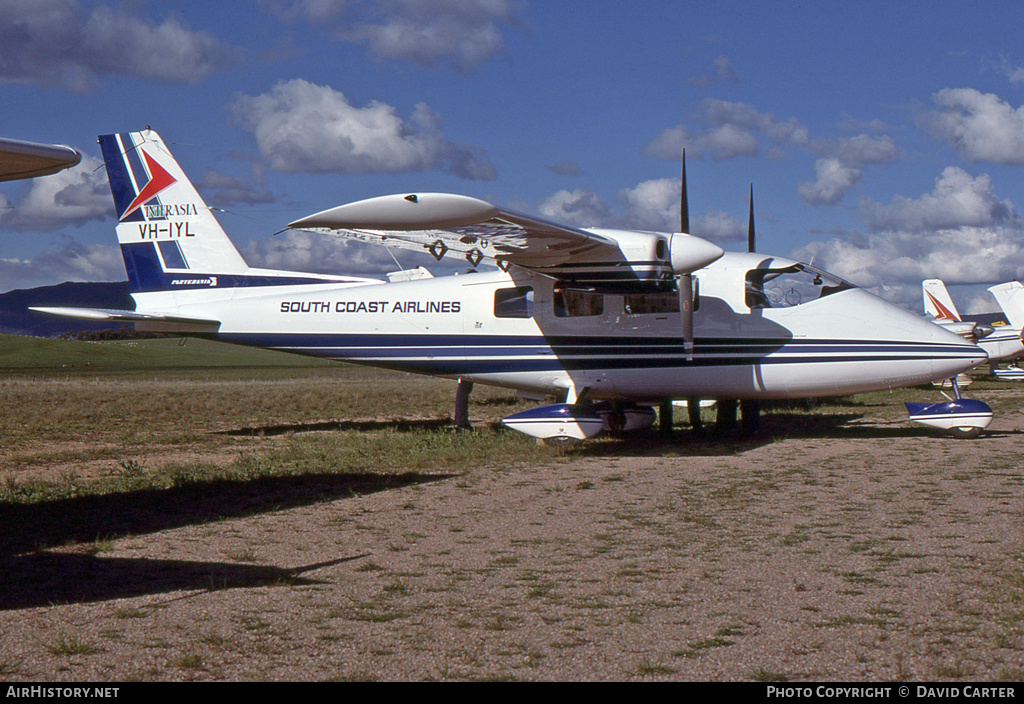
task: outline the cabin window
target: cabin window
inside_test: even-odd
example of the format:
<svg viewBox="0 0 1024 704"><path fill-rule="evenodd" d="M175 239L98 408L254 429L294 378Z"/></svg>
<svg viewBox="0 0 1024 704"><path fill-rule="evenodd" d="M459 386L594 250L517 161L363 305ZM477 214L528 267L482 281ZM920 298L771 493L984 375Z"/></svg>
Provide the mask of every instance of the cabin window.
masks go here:
<svg viewBox="0 0 1024 704"><path fill-rule="evenodd" d="M532 287L516 287L496 290L494 300L494 315L498 318L532 318L534 308L534 291Z"/></svg>
<svg viewBox="0 0 1024 704"><path fill-rule="evenodd" d="M553 306L556 317L577 317L596 316L603 314L604 300L603 295L590 292L556 288L553 293Z"/></svg>
<svg viewBox="0 0 1024 704"><path fill-rule="evenodd" d="M624 306L624 312L629 315L655 314L662 313L679 313L679 298L677 292L662 294L631 294L623 296Z"/></svg>
<svg viewBox="0 0 1024 704"><path fill-rule="evenodd" d="M749 271L746 277L746 287L745 298L747 306L752 309L783 308L793 307L853 287L850 283L804 264L796 264L788 267L776 269L756 269Z"/></svg>

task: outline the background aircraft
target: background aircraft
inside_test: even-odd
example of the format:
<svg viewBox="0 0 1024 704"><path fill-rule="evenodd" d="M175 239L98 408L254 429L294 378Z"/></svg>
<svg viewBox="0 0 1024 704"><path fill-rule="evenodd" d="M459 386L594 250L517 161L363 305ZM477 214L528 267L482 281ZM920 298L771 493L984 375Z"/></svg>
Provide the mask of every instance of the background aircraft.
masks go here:
<svg viewBox="0 0 1024 704"><path fill-rule="evenodd" d="M715 398L726 419L740 404L747 429L756 426L760 400L838 395L909 386L950 377L987 359L978 346L840 279L798 261L753 252L729 253L687 233L685 196L680 233L574 228L498 207L477 199L450 194L410 193L374 198L326 210L291 223L291 227L424 249L439 258L459 252L474 269L462 275L433 278L428 271L400 272L388 281L251 268L244 261L157 134L147 131L99 137L118 217L117 234L136 311L44 308L40 311L82 318L134 322L138 328L202 335L226 341L458 379L456 418L461 418L473 383L503 386L536 396L553 395L562 400L504 419L509 426L550 442L572 442L652 416L652 404L670 410L672 398ZM958 400L916 415L965 434L981 432L992 416L986 405ZM498 266L488 271L474 270L484 259ZM607 406L604 419L591 401Z"/></svg>
<svg viewBox="0 0 1024 704"><path fill-rule="evenodd" d="M1021 336L1024 325L1024 294L1019 293L1023 287L1019 282L1004 283L989 288L1007 319L1007 325L985 325L979 322L965 319L960 315L945 286L944 282L938 279L929 279L922 283L925 314L940 324L947 326L953 331L963 335L962 330L970 330L980 347L985 350L994 373L999 362L1014 360L1024 355L1024 341Z"/></svg>

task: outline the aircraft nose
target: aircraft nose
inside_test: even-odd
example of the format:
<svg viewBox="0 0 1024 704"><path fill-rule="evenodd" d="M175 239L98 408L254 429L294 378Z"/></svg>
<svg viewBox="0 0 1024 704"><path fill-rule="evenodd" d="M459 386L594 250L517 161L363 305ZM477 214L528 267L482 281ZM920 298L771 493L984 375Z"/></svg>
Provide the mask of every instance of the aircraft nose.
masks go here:
<svg viewBox="0 0 1024 704"><path fill-rule="evenodd" d="M989 356L984 349L972 341L945 330L933 324L929 323L933 327L938 327L942 335L942 351L936 353L933 362L937 373L944 374L946 379L988 362Z"/></svg>
<svg viewBox="0 0 1024 704"><path fill-rule="evenodd" d="M902 348L906 354L904 358L907 379L918 379L918 383L937 381L950 378L987 362L988 358L986 351L974 342L924 318L892 304L885 303L883 308L878 309L872 317L882 323L891 339L902 340L906 346ZM865 311L870 309L864 300Z"/></svg>
<svg viewBox="0 0 1024 704"><path fill-rule="evenodd" d="M976 360L971 367L980 365L986 363L989 359L989 355L985 350L978 346L976 353Z"/></svg>

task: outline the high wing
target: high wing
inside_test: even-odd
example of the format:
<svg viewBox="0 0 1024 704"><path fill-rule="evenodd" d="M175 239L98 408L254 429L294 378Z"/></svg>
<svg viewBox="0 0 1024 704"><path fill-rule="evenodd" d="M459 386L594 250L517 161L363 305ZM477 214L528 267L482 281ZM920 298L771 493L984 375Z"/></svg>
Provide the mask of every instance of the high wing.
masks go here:
<svg viewBox="0 0 1024 704"><path fill-rule="evenodd" d="M79 152L67 146L43 144L0 138L0 181L6 181L31 178L52 174L78 164L82 158Z"/></svg>
<svg viewBox="0 0 1024 704"><path fill-rule="evenodd" d="M312 229L342 237L428 251L439 260L450 250L464 255L473 266L488 258L504 268L515 265L547 275L576 287L602 291L669 291L675 289L675 277L701 268L721 257L724 251L714 244L685 233L672 234L624 230L580 229L504 208L467 196L439 192L382 196L335 207L292 222L290 229Z"/></svg>

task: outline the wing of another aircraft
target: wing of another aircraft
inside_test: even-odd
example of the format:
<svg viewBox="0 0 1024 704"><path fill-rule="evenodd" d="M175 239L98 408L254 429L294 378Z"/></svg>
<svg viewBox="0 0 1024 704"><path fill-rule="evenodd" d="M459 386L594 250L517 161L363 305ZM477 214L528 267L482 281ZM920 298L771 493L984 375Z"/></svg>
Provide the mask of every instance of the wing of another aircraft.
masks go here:
<svg viewBox="0 0 1024 704"><path fill-rule="evenodd" d="M719 246L685 233L670 234L624 230L580 229L500 207L466 196L438 192L377 197L332 208L290 223L290 228L319 230L328 234L428 251L439 260L449 251L462 253L473 266L487 258L505 267L513 264L542 273L579 287L606 290L673 290L675 276L695 271L718 259L724 252Z"/></svg>
<svg viewBox="0 0 1024 704"><path fill-rule="evenodd" d="M52 174L78 164L82 158L79 152L67 146L43 144L0 138L0 181L6 181L31 178Z"/></svg>

